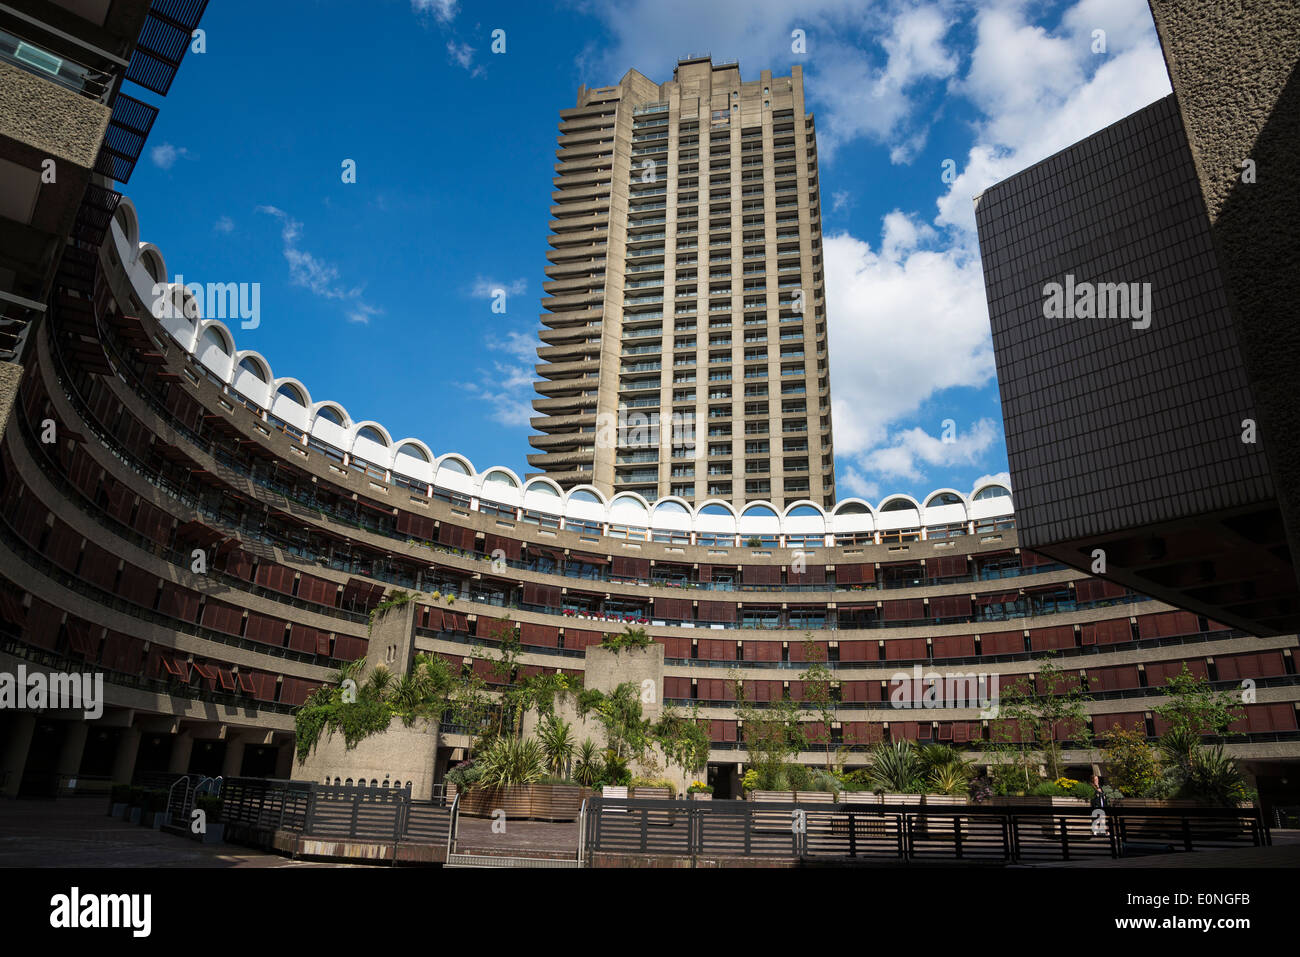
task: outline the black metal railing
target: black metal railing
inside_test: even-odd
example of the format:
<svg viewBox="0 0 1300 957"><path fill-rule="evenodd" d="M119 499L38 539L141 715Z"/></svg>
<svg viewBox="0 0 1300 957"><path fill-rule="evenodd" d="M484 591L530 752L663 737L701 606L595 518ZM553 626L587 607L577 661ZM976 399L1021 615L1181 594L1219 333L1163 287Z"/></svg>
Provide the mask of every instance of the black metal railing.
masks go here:
<svg viewBox="0 0 1300 957"><path fill-rule="evenodd" d="M1271 840L1259 808L1177 808L1107 809L1104 813L1086 808L951 806L886 806L870 804L813 804L724 801L703 802L593 798L589 800L582 839L589 854L693 856L795 860L803 862L957 862L1010 863L1128 857L1141 854L1269 845Z"/></svg>
<svg viewBox="0 0 1300 957"><path fill-rule="evenodd" d="M409 789L328 785L314 782L250 778L232 778L224 781L222 815L228 839L267 842L274 831L289 831L305 837L360 841L446 845L450 829L451 805L440 793L432 800L414 800Z"/></svg>

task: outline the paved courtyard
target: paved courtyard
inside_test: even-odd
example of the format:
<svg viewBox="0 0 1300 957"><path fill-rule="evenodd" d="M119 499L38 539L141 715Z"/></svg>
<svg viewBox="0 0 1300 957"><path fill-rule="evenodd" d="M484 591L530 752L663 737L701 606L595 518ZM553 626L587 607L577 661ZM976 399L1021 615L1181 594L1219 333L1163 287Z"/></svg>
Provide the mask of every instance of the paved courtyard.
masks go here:
<svg viewBox="0 0 1300 957"><path fill-rule="evenodd" d="M0 868L61 867L204 867L223 868L326 867L335 865L290 860L281 856L228 844L201 845L196 841L107 817L105 801L97 799L73 799L56 801L17 800L0 802Z"/></svg>

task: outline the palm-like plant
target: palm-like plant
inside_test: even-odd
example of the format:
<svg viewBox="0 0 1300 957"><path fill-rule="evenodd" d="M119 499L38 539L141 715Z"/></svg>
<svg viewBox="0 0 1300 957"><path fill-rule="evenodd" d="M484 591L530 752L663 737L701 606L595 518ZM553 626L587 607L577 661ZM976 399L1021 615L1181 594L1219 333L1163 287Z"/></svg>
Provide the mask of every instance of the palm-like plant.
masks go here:
<svg viewBox="0 0 1300 957"><path fill-rule="evenodd" d="M582 786L594 787L601 775L603 767L599 749L592 739L586 738L578 749L573 773L575 781Z"/></svg>
<svg viewBox="0 0 1300 957"><path fill-rule="evenodd" d="M1199 748L1193 751L1189 769L1184 785L1184 793L1188 796L1205 799L1226 807L1235 807L1248 797L1246 781L1234 759L1225 753L1221 744L1210 748Z"/></svg>
<svg viewBox="0 0 1300 957"><path fill-rule="evenodd" d="M379 666L370 676L365 686L365 691L376 699L383 699L393 682L393 674L385 668Z"/></svg>
<svg viewBox="0 0 1300 957"><path fill-rule="evenodd" d="M874 790L898 793L914 793L920 790L923 781L922 764L916 750L909 740L888 743L882 742L873 749L869 779Z"/></svg>
<svg viewBox="0 0 1300 957"><path fill-rule="evenodd" d="M964 795L968 793L971 774L969 764L965 762L952 762L939 765L931 769L927 782L929 786L935 793L947 795Z"/></svg>
<svg viewBox="0 0 1300 957"><path fill-rule="evenodd" d="M566 764L573 757L575 746L571 724L550 714L546 720L539 725L538 734L542 748L545 754L547 764L552 774L558 777L563 775Z"/></svg>
<svg viewBox="0 0 1300 957"><path fill-rule="evenodd" d="M478 783L485 787L500 787L533 784L544 776L545 770L542 748L535 739L518 740L507 737L498 737L481 754L477 763L483 770Z"/></svg>

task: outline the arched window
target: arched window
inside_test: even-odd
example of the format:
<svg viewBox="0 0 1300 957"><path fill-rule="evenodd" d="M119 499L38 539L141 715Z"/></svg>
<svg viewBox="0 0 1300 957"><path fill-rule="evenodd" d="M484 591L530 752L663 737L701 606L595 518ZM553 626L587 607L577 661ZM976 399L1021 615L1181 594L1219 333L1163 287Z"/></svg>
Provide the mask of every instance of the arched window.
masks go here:
<svg viewBox="0 0 1300 957"><path fill-rule="evenodd" d="M678 502L674 501L663 501L655 506L655 514L681 514L690 515L689 511L685 506Z"/></svg>
<svg viewBox="0 0 1300 957"><path fill-rule="evenodd" d="M357 438L364 438L375 443L383 446L387 446L388 442L378 430L371 426L364 426L357 431Z"/></svg>
<svg viewBox="0 0 1300 957"><path fill-rule="evenodd" d="M438 468L461 474L468 475L469 471L466 467L459 459L449 457L442 460Z"/></svg>
<svg viewBox="0 0 1300 957"><path fill-rule="evenodd" d="M890 512L910 510L914 510L916 507L914 503L907 499L901 498L895 498L885 503L880 510L883 512Z"/></svg>
<svg viewBox="0 0 1300 957"><path fill-rule="evenodd" d="M285 383L278 388L277 392L277 396L284 396L300 406L306 406L305 398L297 387L289 383Z"/></svg>
<svg viewBox="0 0 1300 957"><path fill-rule="evenodd" d="M835 514L840 515L854 515L869 514L870 510L866 505L860 502L848 502L839 506L836 510Z"/></svg>
<svg viewBox="0 0 1300 957"><path fill-rule="evenodd" d="M804 504L796 507L788 512L789 517L821 517L822 513L818 509L813 506Z"/></svg>
<svg viewBox="0 0 1300 957"><path fill-rule="evenodd" d="M574 491L570 495L570 501L577 501L601 504L601 500L594 492L584 489Z"/></svg>
<svg viewBox="0 0 1300 957"><path fill-rule="evenodd" d="M932 496L926 503L926 508L931 507L962 504L961 498L953 492L941 492Z"/></svg>
<svg viewBox="0 0 1300 957"><path fill-rule="evenodd" d="M398 454L405 454L426 462L430 461L428 454L419 446L413 443L408 442L398 448Z"/></svg>
<svg viewBox="0 0 1300 957"><path fill-rule="evenodd" d="M518 482L506 471L499 469L494 469L487 474L484 480L484 484L495 484L504 485L511 488L518 488ZM530 491L540 490L540 487L534 486Z"/></svg>
<svg viewBox="0 0 1300 957"><path fill-rule="evenodd" d="M1010 492L1005 487L996 485L990 485L980 490L974 497L975 500L987 500L1002 497L1010 497Z"/></svg>
<svg viewBox="0 0 1300 957"><path fill-rule="evenodd" d="M267 375L259 363L251 357L244 357L239 364L239 368L250 373L263 382L268 382Z"/></svg>
<svg viewBox="0 0 1300 957"><path fill-rule="evenodd" d="M230 355L232 348L218 327L210 326L205 329L201 339L201 345L215 345L223 354Z"/></svg>
<svg viewBox="0 0 1300 957"><path fill-rule="evenodd" d="M333 406L322 406L317 412L318 417L323 418L342 427L344 423L341 415Z"/></svg>

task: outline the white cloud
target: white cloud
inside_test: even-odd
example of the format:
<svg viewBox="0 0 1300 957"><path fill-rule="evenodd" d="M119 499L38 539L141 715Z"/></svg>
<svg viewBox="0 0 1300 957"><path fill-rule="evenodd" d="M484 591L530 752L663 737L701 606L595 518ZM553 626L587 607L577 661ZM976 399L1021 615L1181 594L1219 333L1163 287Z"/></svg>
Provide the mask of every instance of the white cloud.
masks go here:
<svg viewBox="0 0 1300 957"><path fill-rule="evenodd" d="M860 458L870 471L886 479L901 479L911 482L923 482L931 468L950 469L958 466L975 464L995 444L1000 433L998 424L990 419L980 419L968 428L963 429L960 423L951 441L944 441L942 435L935 436L918 427L903 430L890 437L888 444L876 448Z"/></svg>
<svg viewBox="0 0 1300 957"><path fill-rule="evenodd" d="M1001 471L1001 472L986 474L981 476L974 481L969 491L973 492L986 485L993 484L1001 485L1013 490L1012 488L1010 475L1008 471Z"/></svg>
<svg viewBox="0 0 1300 957"><path fill-rule="evenodd" d="M481 276L477 276L472 286L470 295L475 298L494 298L499 291L503 291L509 296L518 296L523 295L527 292L528 284L526 278L517 278L511 281L507 282Z"/></svg>
<svg viewBox="0 0 1300 957"><path fill-rule="evenodd" d="M1050 31L1025 20L1027 6L1013 1L988 6L974 16L975 40L965 75L949 77L950 95L965 97L978 112L965 167L937 200L933 222L899 210L885 217L879 242L872 244L845 234L825 240L832 388L840 484L859 495L875 488L874 475L932 485L943 484L942 468L978 464L997 441L997 422L969 430L965 440L946 447L918 427L891 433L891 426L912 417L948 388L986 386L995 374L972 198L988 187L1168 94L1169 84L1149 13L1143 5L1119 0L1082 0L1064 13L1059 30ZM935 42L938 26L923 17L892 28L891 57L901 78L916 70L937 77L948 62ZM1107 53L1092 53L1092 30L1106 30Z"/></svg>
<svg viewBox="0 0 1300 957"><path fill-rule="evenodd" d="M503 337L496 339L488 338L487 345L490 350L506 352L520 361L529 362L538 362L537 351L540 344L535 334L509 331Z"/></svg>
<svg viewBox="0 0 1300 957"><path fill-rule="evenodd" d="M384 313L382 309L361 300L363 289L359 287L348 288L339 284L339 271L335 266L300 248L298 242L302 234L302 224L283 210L271 205L259 205L254 210L272 216L280 221L283 253L288 263L291 283L305 288L323 299L348 301L347 319L351 322L367 325L371 318Z"/></svg>
<svg viewBox="0 0 1300 957"><path fill-rule="evenodd" d="M832 193L832 212L837 213L850 208L855 204L851 193L846 190L839 190Z"/></svg>
<svg viewBox="0 0 1300 957"><path fill-rule="evenodd" d="M484 71L482 67L474 64L475 51L473 47L466 43L449 40L446 46L447 52L451 60L464 69L470 72L472 76L482 75Z"/></svg>
<svg viewBox="0 0 1300 957"><path fill-rule="evenodd" d="M494 362L491 372L481 372L479 381L459 383L475 403L484 406L488 419L509 427L529 427L529 419L538 415L531 407L530 398L533 386L533 373L531 367Z"/></svg>
<svg viewBox="0 0 1300 957"><path fill-rule="evenodd" d="M459 0L411 0L412 9L419 14L432 14L438 22L445 24L452 23L458 12Z"/></svg>
<svg viewBox="0 0 1300 957"><path fill-rule="evenodd" d="M912 108L914 91L919 83L946 79L957 69L958 59L945 43L951 23L943 3L920 4L886 0L807 0L795 6L786 0L714 0L706 5L692 0L586 0L577 6L602 21L611 42L589 45L577 60L586 80L596 86L615 82L631 67L659 82L670 78L672 65L684 54L682 24L690 23L691 48L711 51L716 60L739 59L743 79L755 79L762 68L785 75L795 63L803 66L808 97L818 112L819 150L824 163L843 144L862 135L889 144L897 162L905 162L924 142L930 116ZM792 30L805 32L806 53L792 52Z"/></svg>
<svg viewBox="0 0 1300 957"><path fill-rule="evenodd" d="M234 228L234 221L228 216L221 216L214 224L213 228L215 232L226 234L233 232Z"/></svg>
<svg viewBox="0 0 1300 957"><path fill-rule="evenodd" d="M153 163L161 169L168 170L172 168L178 159L183 158L190 159L192 155L187 148L178 146L164 142L151 147L150 156Z"/></svg>
<svg viewBox="0 0 1300 957"><path fill-rule="evenodd" d="M968 75L952 88L968 97L983 115L965 167L938 202L937 226L952 225L964 233L960 241L974 243L974 196L995 183L1067 147L1171 92L1150 14L1142 11L1117 21L1107 10L1094 14L1092 10L1116 5L1111 1L1083 0L1063 17L1065 24L1083 24L1056 37L1004 10L987 10L977 18L977 41ZM1113 23L1108 32L1108 54L1091 53L1090 22Z"/></svg>
<svg viewBox="0 0 1300 957"><path fill-rule="evenodd" d="M873 503L877 502L881 494L881 489L879 483L868 479L851 466L836 471L837 498L841 500L847 497L856 496Z"/></svg>
<svg viewBox="0 0 1300 957"><path fill-rule="evenodd" d="M956 386L984 386L995 373L979 262L965 252L923 245L934 238L932 229L897 211L885 217L880 251L845 233L824 239L834 428L837 454L858 457L884 442L889 425L915 413L932 394Z"/></svg>

